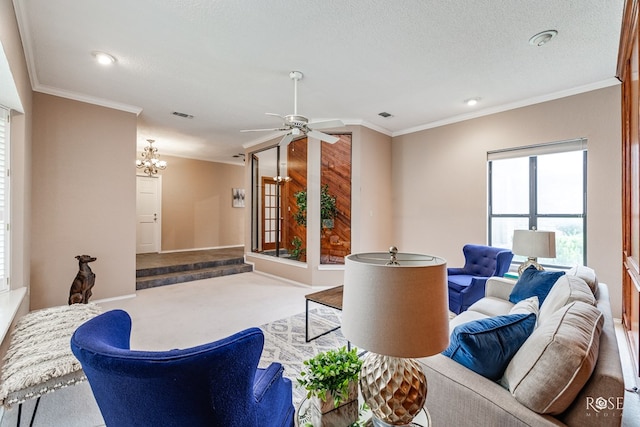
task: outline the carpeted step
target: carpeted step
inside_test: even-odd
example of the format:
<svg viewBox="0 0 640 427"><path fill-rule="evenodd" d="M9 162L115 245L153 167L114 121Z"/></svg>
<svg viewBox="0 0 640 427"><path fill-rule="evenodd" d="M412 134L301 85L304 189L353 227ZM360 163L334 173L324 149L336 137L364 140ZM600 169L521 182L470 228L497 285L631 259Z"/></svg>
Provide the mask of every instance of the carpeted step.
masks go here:
<svg viewBox="0 0 640 427"><path fill-rule="evenodd" d="M251 265L243 263L228 263L206 268L200 268L182 269L178 271L169 272L161 274L150 275L138 277L136 281L136 290L146 289L155 287L168 285L204 279L247 272L251 272L253 269Z"/></svg>
<svg viewBox="0 0 640 427"><path fill-rule="evenodd" d="M212 268L228 266L239 265L244 263L243 257L237 257L239 258L216 259L214 260L200 261L192 263L185 263L173 265L156 266L154 267L144 268L136 270L136 277L139 278L153 276L163 275L172 273L187 272Z"/></svg>

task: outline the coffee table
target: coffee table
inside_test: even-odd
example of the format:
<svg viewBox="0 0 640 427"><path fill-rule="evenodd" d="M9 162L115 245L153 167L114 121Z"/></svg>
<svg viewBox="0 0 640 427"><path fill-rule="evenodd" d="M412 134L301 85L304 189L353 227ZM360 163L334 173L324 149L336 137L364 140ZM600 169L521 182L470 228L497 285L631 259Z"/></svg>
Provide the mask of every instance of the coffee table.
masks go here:
<svg viewBox="0 0 640 427"><path fill-rule="evenodd" d="M306 306L305 315L305 338L306 342L309 342L336 330L340 328L339 326L327 331L313 337L309 337L309 302L311 302L342 311L343 286L341 285L335 287L309 294L305 295L305 302Z"/></svg>

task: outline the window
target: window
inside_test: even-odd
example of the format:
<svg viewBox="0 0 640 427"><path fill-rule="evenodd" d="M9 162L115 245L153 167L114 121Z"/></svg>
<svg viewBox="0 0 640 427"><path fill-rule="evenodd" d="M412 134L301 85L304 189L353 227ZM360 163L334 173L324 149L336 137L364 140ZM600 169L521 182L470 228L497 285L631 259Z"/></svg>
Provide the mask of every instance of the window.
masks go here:
<svg viewBox="0 0 640 427"><path fill-rule="evenodd" d="M8 280L9 274L9 230L8 226L9 222L9 177L8 173L9 167L9 111L0 107L0 291L7 290L9 286Z"/></svg>
<svg viewBox="0 0 640 427"><path fill-rule="evenodd" d="M586 140L578 139L518 149L492 152L488 153L489 183L489 245L501 247L512 247L513 231L517 229L536 229L556 232L556 258L537 260L544 265L563 267L586 263L586 177L587 161ZM514 257L514 262L523 262L526 258L521 253Z"/></svg>
<svg viewBox="0 0 640 427"><path fill-rule="evenodd" d="M306 137L295 139L284 147L278 145L251 153L252 177L252 252L302 262L308 262L307 255L312 255L315 261L319 250L320 264L344 264L344 259L351 251L351 134L339 134L339 141L332 144L313 139L309 142ZM312 198L319 197L320 215L307 215L307 195ZM320 182L314 181L308 194L309 161L314 162L312 170L317 167L320 172ZM307 243L308 227L319 231L319 248L316 242L310 251ZM310 152L308 143L320 145L320 150L313 146ZM315 153L312 161L308 159L308 153Z"/></svg>

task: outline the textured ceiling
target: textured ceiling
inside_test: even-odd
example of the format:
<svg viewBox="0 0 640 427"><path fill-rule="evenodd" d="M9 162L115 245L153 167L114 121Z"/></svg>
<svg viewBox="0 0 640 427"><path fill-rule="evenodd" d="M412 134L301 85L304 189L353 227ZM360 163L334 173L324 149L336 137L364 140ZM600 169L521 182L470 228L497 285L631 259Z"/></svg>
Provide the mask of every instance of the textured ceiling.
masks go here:
<svg viewBox="0 0 640 427"><path fill-rule="evenodd" d="M412 0L289 1L279 0L82 0L13 0L34 90L139 113L138 145L153 137L161 153L228 162L245 147L275 135L238 132L242 129L278 127L280 121L263 113L293 114L293 84L288 75L292 69L305 73L298 87L298 112L313 120L338 118L347 123L360 123L391 135L396 135L615 84L616 61L624 0L496 0L454 1ZM553 28L559 35L541 48L527 43L532 35ZM110 68L95 64L91 51L106 51L118 59ZM464 99L481 97L475 108L464 105ZM171 115L174 110L195 116L191 120ZM385 119L377 115L384 110L394 116Z"/></svg>

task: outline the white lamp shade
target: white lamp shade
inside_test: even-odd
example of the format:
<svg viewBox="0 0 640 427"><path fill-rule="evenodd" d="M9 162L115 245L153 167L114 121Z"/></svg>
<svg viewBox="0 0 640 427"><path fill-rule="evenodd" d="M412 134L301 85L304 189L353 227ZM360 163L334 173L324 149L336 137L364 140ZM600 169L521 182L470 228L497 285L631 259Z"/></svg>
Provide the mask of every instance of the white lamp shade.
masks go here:
<svg viewBox="0 0 640 427"><path fill-rule="evenodd" d="M357 347L376 353L393 357L408 358L424 357L439 353L448 347L449 340L448 294L446 264L445 259L426 255L397 253L397 259L400 265L385 265L389 259L389 253L365 253L351 255L346 258L343 294L342 331L346 338Z"/></svg>
<svg viewBox="0 0 640 427"><path fill-rule="evenodd" d="M531 230L514 230L512 250L514 254L535 258L554 258L556 255L556 251L555 232Z"/></svg>

